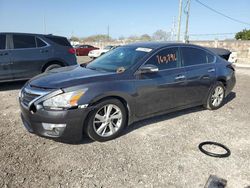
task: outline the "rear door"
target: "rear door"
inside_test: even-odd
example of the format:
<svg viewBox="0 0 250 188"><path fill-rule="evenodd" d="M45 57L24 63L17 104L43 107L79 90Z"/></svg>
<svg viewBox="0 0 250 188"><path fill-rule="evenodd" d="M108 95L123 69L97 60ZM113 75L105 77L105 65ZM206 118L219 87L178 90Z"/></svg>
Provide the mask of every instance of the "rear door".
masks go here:
<svg viewBox="0 0 250 188"><path fill-rule="evenodd" d="M137 94L136 105L137 111L136 109L137 116L141 117L147 115L161 112L167 110L182 106L185 101L185 80L185 69L182 67L180 67L180 56L178 47L174 47L161 50L152 56L145 64L152 64L158 67L160 71L153 73L148 73L139 75L141 76L136 80Z"/></svg>
<svg viewBox="0 0 250 188"><path fill-rule="evenodd" d="M182 47L181 49L183 64L185 68L187 79L187 83L186 96L185 96L187 104L200 103L205 99L209 90L211 86L214 82L216 78L216 72L215 65L216 57L208 51L205 50L197 47Z"/></svg>
<svg viewBox="0 0 250 188"><path fill-rule="evenodd" d="M57 59L57 61L61 62L65 65L73 65L77 64L76 61L75 51L73 47L72 47L70 43L67 39L68 38L56 36L51 35L47 35L45 36L44 36L48 42L53 48L53 57ZM48 39L50 40L47 40Z"/></svg>
<svg viewBox="0 0 250 188"><path fill-rule="evenodd" d="M11 62L9 50L7 48L7 38L6 34L0 34L0 81L7 80L11 80L13 78L11 73L10 66Z"/></svg>
<svg viewBox="0 0 250 188"><path fill-rule="evenodd" d="M36 75L41 73L43 65L45 64L48 59L48 58L50 51L47 44L39 38L33 35L15 34L13 34L12 37L11 62L12 61L11 69L14 77L14 79L28 79Z"/></svg>

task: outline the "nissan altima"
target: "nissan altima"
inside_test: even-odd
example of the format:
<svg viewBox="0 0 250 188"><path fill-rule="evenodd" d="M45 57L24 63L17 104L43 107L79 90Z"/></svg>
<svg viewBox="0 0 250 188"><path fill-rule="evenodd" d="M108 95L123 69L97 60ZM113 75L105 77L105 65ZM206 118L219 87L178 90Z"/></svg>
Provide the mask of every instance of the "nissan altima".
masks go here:
<svg viewBox="0 0 250 188"><path fill-rule="evenodd" d="M21 117L24 125L28 131L44 137L48 137L63 141L81 141L83 133L87 135L92 139L98 141L106 141L115 138L121 134L125 127L138 120L174 111L201 105L210 110L216 110L222 106L225 98L232 90L236 81L234 68L230 63L209 49L194 45L178 43L159 43L151 42L149 43L139 43L126 45L115 49L86 65L78 65L56 69L47 72L35 77L26 83L20 92L19 98L21 110Z"/></svg>

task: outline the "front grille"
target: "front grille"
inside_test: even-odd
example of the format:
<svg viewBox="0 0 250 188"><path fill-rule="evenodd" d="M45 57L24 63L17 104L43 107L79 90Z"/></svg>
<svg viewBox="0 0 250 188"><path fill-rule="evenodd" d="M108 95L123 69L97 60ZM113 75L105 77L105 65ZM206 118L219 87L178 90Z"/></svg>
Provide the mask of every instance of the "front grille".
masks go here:
<svg viewBox="0 0 250 188"><path fill-rule="evenodd" d="M40 88L28 85L27 85L21 90L21 94L20 101L23 102L21 103L27 107L29 106L30 102L43 96L51 92L53 90L48 89Z"/></svg>
<svg viewBox="0 0 250 188"><path fill-rule="evenodd" d="M39 97L40 95L29 93L24 90L26 89L23 89L22 94L21 100L24 105L27 106L28 106L30 102Z"/></svg>

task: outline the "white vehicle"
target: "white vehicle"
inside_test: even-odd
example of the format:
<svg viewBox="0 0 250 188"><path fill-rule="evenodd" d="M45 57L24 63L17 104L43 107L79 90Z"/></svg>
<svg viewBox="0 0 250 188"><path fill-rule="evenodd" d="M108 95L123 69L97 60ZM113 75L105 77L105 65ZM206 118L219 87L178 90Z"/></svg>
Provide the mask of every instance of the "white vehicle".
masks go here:
<svg viewBox="0 0 250 188"><path fill-rule="evenodd" d="M110 46L107 46L102 49L93 50L88 53L88 55L90 58L94 58L93 59L98 57L115 48L115 46L108 45Z"/></svg>
<svg viewBox="0 0 250 188"><path fill-rule="evenodd" d="M229 57L229 60L228 61L232 63L236 63L237 61L237 52L232 52Z"/></svg>

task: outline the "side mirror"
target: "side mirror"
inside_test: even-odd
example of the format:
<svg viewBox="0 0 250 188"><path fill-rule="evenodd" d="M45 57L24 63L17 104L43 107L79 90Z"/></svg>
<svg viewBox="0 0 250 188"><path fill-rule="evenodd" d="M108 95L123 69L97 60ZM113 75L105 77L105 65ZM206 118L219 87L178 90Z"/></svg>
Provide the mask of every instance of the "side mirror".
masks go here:
<svg viewBox="0 0 250 188"><path fill-rule="evenodd" d="M147 65L143 65L143 66L139 68L139 73L143 73L141 74L148 73L154 73L159 71L158 67L154 65L150 64L145 64Z"/></svg>

